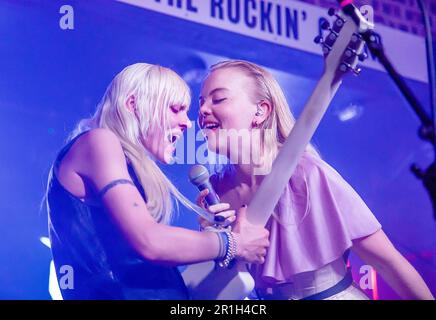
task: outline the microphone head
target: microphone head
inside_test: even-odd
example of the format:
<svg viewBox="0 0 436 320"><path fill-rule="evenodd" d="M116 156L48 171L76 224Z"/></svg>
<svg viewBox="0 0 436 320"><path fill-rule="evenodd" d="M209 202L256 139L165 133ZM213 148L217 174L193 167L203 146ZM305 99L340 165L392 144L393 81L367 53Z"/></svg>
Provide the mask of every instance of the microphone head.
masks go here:
<svg viewBox="0 0 436 320"><path fill-rule="evenodd" d="M209 179L209 172L205 166L201 165L195 165L190 168L188 176L189 176L189 180L195 185L198 186L208 181Z"/></svg>

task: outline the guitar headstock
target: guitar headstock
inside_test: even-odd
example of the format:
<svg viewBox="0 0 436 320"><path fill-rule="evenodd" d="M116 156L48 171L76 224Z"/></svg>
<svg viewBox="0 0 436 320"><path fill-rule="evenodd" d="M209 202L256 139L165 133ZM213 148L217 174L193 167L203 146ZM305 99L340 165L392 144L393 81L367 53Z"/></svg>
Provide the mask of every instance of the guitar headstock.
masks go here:
<svg viewBox="0 0 436 320"><path fill-rule="evenodd" d="M326 20L321 24L321 28L326 31L329 31L327 37L317 36L314 41L322 46L323 53L325 58L325 68L324 72L333 75L335 79L339 79L345 74L350 72L357 76L360 73L361 69L357 67L358 60L362 61L368 57L364 52L364 41L358 32L359 28L351 19L349 19L341 12L336 13L334 9L329 9L329 15L335 17L335 21L331 24Z"/></svg>

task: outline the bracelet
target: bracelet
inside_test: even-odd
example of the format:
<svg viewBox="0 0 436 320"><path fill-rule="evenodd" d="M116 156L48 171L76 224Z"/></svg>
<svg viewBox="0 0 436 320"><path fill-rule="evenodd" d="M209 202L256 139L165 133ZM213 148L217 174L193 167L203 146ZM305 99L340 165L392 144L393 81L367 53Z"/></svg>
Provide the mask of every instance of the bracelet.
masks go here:
<svg viewBox="0 0 436 320"><path fill-rule="evenodd" d="M219 231L213 228L206 228L205 231L208 232L215 232L217 235L219 244L219 248L218 255L216 259L217 262L220 267L228 267L233 259L235 258L237 245L234 235L231 231L227 229L223 229Z"/></svg>
<svg viewBox="0 0 436 320"><path fill-rule="evenodd" d="M216 258L216 260L220 260L225 258L228 250L229 244L228 236L223 232L219 231L216 229L212 227L206 227L203 231L209 232L213 232L217 235L218 239L218 246L219 244L218 254Z"/></svg>
<svg viewBox="0 0 436 320"><path fill-rule="evenodd" d="M223 244L221 254L219 258L221 259L225 259L226 256L229 249L229 238L226 232L219 232L219 234L222 240Z"/></svg>
<svg viewBox="0 0 436 320"><path fill-rule="evenodd" d="M219 240L219 252L217 258L218 259L224 259L226 256L229 244L228 237L223 233L225 232L216 232L217 235Z"/></svg>
<svg viewBox="0 0 436 320"><path fill-rule="evenodd" d="M224 234L227 239L227 243L225 255L223 260L218 263L219 266L225 268L223 267L228 267L231 261L235 258L236 254L236 242L234 236L234 235L231 231L227 230L224 231L219 233Z"/></svg>

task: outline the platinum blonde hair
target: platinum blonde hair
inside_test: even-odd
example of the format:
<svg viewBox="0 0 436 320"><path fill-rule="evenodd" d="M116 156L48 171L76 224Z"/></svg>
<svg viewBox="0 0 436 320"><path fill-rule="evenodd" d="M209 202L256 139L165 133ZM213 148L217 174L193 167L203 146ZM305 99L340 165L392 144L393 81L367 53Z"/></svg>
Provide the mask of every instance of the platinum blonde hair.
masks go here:
<svg viewBox="0 0 436 320"><path fill-rule="evenodd" d="M174 71L160 66L143 63L137 63L124 68L110 83L95 113L91 118L81 120L72 134L71 138L84 131L96 128L105 128L110 130L118 137L125 155L130 162L147 196L147 208L157 222L168 223L173 219L174 205L178 206L177 200L190 209L197 211L196 206L180 193L160 169L142 143L150 130L155 129L163 130L165 138L171 131L168 116L168 110L170 106L177 105L189 106L191 101L190 89L187 85ZM136 112L129 111L125 104L130 96L135 97Z"/></svg>

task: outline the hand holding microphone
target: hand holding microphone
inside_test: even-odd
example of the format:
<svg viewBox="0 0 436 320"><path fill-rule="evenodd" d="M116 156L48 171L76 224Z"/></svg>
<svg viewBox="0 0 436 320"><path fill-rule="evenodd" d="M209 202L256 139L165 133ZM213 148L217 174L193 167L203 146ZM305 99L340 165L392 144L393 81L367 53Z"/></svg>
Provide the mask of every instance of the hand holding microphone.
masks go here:
<svg viewBox="0 0 436 320"><path fill-rule="evenodd" d="M230 210L230 204L226 203L221 203L218 196L215 192L209 180L209 172L203 165L194 165L189 172L189 180L200 190L200 194L197 199L197 204L214 215L216 224L226 227L235 221L236 217L235 210ZM208 221L200 217L200 224L203 229L209 226L213 226Z"/></svg>
<svg viewBox="0 0 436 320"><path fill-rule="evenodd" d="M221 203L209 180L209 172L204 166L198 165L194 165L189 172L189 179L200 190L200 194L197 200L197 204L211 213L215 215L215 223L225 227L236 221L233 234L235 238L236 246L235 258L249 263L264 263L265 257L269 243L269 233L264 227L251 224L246 218L246 211L247 207L245 205L238 210L239 217L237 220L235 210L230 210L230 204L226 203ZM213 225L207 220L200 218L200 224L202 228L213 227Z"/></svg>
<svg viewBox="0 0 436 320"><path fill-rule="evenodd" d="M226 227L233 223L236 219L236 214L235 210L230 210L230 204L226 203L220 203L209 205L206 199L209 194L209 189L203 189L200 193L197 199L197 204L207 210L211 213L215 215L215 222L220 225ZM207 220L200 217L200 224L203 229L211 225Z"/></svg>

